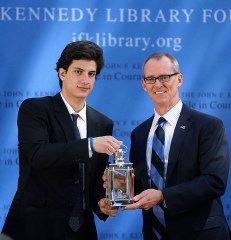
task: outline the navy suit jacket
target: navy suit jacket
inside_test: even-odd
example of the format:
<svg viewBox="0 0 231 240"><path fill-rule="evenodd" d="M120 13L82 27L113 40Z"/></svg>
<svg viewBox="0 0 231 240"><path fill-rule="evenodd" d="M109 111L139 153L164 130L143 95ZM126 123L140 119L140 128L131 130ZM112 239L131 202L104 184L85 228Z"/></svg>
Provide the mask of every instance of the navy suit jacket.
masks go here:
<svg viewBox="0 0 231 240"><path fill-rule="evenodd" d="M184 104L174 132L169 154L165 189L162 190L167 207L165 210L165 215L167 227L168 239L180 240L191 239L201 239L205 240L220 239L229 239L227 223L224 215L223 208L220 198L225 193L229 169L229 152L227 139L222 121L214 117L190 109ZM131 138L130 161L134 163L135 181L135 193L137 194L149 188L147 171L146 154L147 140L154 116L150 118L133 130ZM149 239L149 235L152 225L151 209L147 211L143 210L143 231L145 239Z"/></svg>
<svg viewBox="0 0 231 240"><path fill-rule="evenodd" d="M63 240L65 231L73 207L78 194L76 185L79 184L78 177L78 164L85 161L86 203L87 219L85 219L89 224L92 235L92 239L96 239L97 237L92 209L97 214L99 218L105 220L107 216L99 212L98 201L105 196L105 190L103 186L102 176L108 160L108 155L95 153L89 159L88 138L84 139L76 140L70 115L59 93L58 94L53 97L49 97L29 99L25 100L20 107L18 117L19 160L19 165L20 169L19 174L18 188L7 217L2 232L16 240L39 239L48 239ZM113 124L112 120L87 105L86 115L87 117L87 137L94 137L108 135L112 135Z"/></svg>

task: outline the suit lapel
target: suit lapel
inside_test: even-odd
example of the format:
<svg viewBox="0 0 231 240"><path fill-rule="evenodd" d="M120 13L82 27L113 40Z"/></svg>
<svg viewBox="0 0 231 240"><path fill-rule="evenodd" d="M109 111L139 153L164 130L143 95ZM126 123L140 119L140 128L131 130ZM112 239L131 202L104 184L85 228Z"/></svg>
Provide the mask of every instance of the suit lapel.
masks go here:
<svg viewBox="0 0 231 240"><path fill-rule="evenodd" d="M61 127L63 128L64 134L65 135L67 139L73 139L74 137L74 133L72 124L69 112L68 111L65 104L62 99L60 93L58 93L53 97L54 103L54 108L56 113L56 117ZM86 110L87 128L87 137L90 137L99 136L100 129L99 127L99 123L96 119L96 116L93 111L88 105Z"/></svg>
<svg viewBox="0 0 231 240"><path fill-rule="evenodd" d="M175 128L170 149L168 163L166 181L166 186L168 183L168 181L171 176L172 173L177 162L178 157L181 149L182 149L182 145L184 141L184 139L189 129L191 123L190 116L190 109L185 105L184 104L179 118Z"/></svg>
<svg viewBox="0 0 231 240"><path fill-rule="evenodd" d="M60 93L58 93L53 97L54 103L54 108L57 120L59 123L67 140L73 139L75 138L74 134L73 127L71 120L70 115L67 109L65 104L62 99Z"/></svg>

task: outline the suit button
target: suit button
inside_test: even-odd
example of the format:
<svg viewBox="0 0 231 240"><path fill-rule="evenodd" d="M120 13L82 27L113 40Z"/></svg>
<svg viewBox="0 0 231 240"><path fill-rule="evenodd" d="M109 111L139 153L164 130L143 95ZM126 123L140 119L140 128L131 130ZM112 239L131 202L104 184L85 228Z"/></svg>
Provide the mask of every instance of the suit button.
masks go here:
<svg viewBox="0 0 231 240"><path fill-rule="evenodd" d="M75 184L79 184L79 180L75 180L74 183Z"/></svg>
<svg viewBox="0 0 231 240"><path fill-rule="evenodd" d="M80 159L76 159L78 160L74 160L73 163L74 165L78 165L80 163Z"/></svg>

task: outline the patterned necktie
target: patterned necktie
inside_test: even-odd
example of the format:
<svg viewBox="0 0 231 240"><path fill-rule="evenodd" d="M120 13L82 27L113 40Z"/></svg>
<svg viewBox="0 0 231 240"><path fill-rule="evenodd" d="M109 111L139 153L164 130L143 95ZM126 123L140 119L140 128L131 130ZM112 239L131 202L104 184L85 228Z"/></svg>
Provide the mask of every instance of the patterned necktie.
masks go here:
<svg viewBox="0 0 231 240"><path fill-rule="evenodd" d="M75 205L71 214L71 216L69 220L69 225L71 229L76 233L83 224L84 219L83 206L83 177L84 171L83 173L82 165L80 165L79 170L79 182L76 186L78 189L78 193ZM77 126L77 118L80 116L76 114L72 114L73 126L76 140L81 138L80 135L79 130Z"/></svg>
<svg viewBox="0 0 231 240"><path fill-rule="evenodd" d="M150 176L151 182L151 187L155 189L159 189L160 190L164 188L164 176L165 172L164 159L164 151L165 137L165 133L163 128L166 122L166 120L162 117L160 117L158 121L158 126L155 131L155 133L153 139L151 165L151 172ZM164 212L163 210L164 208L162 204L160 204L153 207L153 226L155 226L155 229L153 229L154 233L158 239L160 239L165 235L166 227L165 223Z"/></svg>

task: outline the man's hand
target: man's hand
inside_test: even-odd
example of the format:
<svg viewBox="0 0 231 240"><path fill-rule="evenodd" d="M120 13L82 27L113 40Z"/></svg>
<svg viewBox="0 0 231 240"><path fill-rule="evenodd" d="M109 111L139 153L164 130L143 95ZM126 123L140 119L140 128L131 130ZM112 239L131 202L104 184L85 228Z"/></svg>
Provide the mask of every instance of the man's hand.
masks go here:
<svg viewBox="0 0 231 240"><path fill-rule="evenodd" d="M125 175L122 174L122 173L115 171L114 172L114 184L113 189L117 191L118 189L122 189L120 190L125 191L126 187L126 182ZM105 170L103 175L102 178L104 182L103 185L104 188L107 188L108 180L108 170Z"/></svg>
<svg viewBox="0 0 231 240"><path fill-rule="evenodd" d="M99 201L99 205L101 212L102 212L107 215L110 216L116 217L114 216L116 216L118 211L118 207L114 207L110 205L110 200L106 198L104 198Z"/></svg>
<svg viewBox="0 0 231 240"><path fill-rule="evenodd" d="M123 143L124 142L120 141L115 138L111 136L104 136L100 137L97 137L93 138L93 143L94 151L100 153L107 153L105 154L111 155L115 153L120 147Z"/></svg>
<svg viewBox="0 0 231 240"><path fill-rule="evenodd" d="M142 209L147 210L153 207L159 203L163 202L164 198L162 192L159 190L152 189L149 189L145 190L141 193L140 194L135 196L133 200L134 200L134 203L130 205L128 205L122 208L122 210L138 209Z"/></svg>

